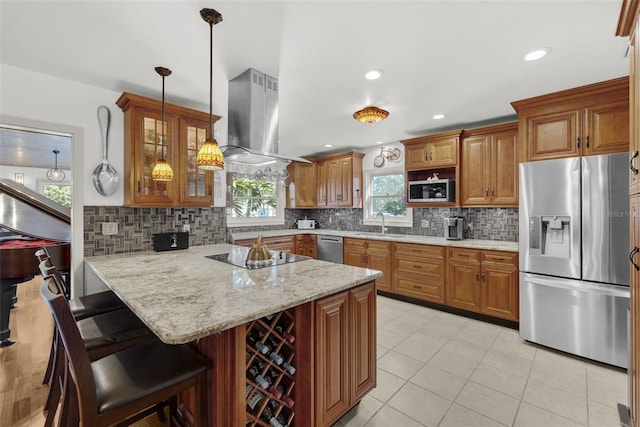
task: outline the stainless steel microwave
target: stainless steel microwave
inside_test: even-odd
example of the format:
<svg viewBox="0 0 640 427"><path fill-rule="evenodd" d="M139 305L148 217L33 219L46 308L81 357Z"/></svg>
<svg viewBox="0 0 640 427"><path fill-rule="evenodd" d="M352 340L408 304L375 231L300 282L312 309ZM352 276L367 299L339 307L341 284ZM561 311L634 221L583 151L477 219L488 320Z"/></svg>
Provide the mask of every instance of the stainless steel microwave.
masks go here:
<svg viewBox="0 0 640 427"><path fill-rule="evenodd" d="M408 202L455 202L455 180L451 179L430 179L432 180L414 181L409 181L409 188L408 190L409 196Z"/></svg>

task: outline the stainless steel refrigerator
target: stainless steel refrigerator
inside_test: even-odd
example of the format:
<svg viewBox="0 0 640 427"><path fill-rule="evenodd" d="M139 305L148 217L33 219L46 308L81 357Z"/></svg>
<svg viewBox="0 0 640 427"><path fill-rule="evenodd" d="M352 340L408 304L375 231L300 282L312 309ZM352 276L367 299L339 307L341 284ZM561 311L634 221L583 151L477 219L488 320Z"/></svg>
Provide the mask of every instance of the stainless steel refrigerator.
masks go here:
<svg viewBox="0 0 640 427"><path fill-rule="evenodd" d="M629 222L627 153L521 163L519 172L520 186L519 199L520 309L520 334L523 339L612 365L628 368L627 310L629 303Z"/></svg>

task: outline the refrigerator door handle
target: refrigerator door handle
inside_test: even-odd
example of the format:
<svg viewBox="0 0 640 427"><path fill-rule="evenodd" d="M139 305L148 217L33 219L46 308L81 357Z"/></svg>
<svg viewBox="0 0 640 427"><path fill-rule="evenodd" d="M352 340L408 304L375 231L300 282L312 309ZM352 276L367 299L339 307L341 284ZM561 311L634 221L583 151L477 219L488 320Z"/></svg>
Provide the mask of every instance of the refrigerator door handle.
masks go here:
<svg viewBox="0 0 640 427"><path fill-rule="evenodd" d="M630 252L629 256L629 260L632 264L634 267L636 271L640 270L640 266L639 265L635 263L634 258L635 254L637 254L640 250L637 246L634 246L633 250Z"/></svg>
<svg viewBox="0 0 640 427"><path fill-rule="evenodd" d="M630 159L629 163L629 167L632 172L634 175L638 175L638 169L633 166L633 163L634 159L638 157L640 153L639 151L635 151L633 155Z"/></svg>

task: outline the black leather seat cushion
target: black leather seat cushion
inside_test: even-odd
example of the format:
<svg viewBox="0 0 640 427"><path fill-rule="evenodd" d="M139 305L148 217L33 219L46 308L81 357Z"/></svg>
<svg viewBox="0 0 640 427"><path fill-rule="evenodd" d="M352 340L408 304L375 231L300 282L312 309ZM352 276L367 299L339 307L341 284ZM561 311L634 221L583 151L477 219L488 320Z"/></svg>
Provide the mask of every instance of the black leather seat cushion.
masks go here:
<svg viewBox="0 0 640 427"><path fill-rule="evenodd" d="M109 312L117 309L121 309L126 307L116 294L111 291L105 291L97 293L83 296L69 300L71 311L76 320L85 318L99 314Z"/></svg>
<svg viewBox="0 0 640 427"><path fill-rule="evenodd" d="M99 347L127 341L147 335L152 333L137 316L128 309L121 309L97 315L80 320L76 322L82 338L85 344L85 348L89 351Z"/></svg>
<svg viewBox="0 0 640 427"><path fill-rule="evenodd" d="M199 374L211 367L211 361L198 353L188 345L167 345L158 340L154 339L99 359L91 364L96 386L98 412L103 413L149 395Z"/></svg>

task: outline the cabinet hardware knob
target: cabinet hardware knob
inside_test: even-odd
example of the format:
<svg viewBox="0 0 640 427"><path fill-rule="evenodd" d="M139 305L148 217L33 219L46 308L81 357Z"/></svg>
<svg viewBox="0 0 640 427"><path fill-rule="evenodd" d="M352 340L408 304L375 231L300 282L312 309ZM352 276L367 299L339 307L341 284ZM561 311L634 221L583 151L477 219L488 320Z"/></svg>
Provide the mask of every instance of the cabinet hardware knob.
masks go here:
<svg viewBox="0 0 640 427"><path fill-rule="evenodd" d="M500 257L492 257L493 260L498 261L504 261L504 258Z"/></svg>
<svg viewBox="0 0 640 427"><path fill-rule="evenodd" d="M489 189L487 186L485 189L485 196L488 196L489 194Z"/></svg>
<svg viewBox="0 0 640 427"><path fill-rule="evenodd" d="M639 151L635 151L629 162L629 167L632 172L634 175L638 175L638 169L633 166L633 160L638 157L640 153Z"/></svg>
<svg viewBox="0 0 640 427"><path fill-rule="evenodd" d="M492 197L495 197L495 188L493 187L492 186L491 191Z"/></svg>
<svg viewBox="0 0 640 427"><path fill-rule="evenodd" d="M589 148L589 136L587 136L586 139L586 148Z"/></svg>
<svg viewBox="0 0 640 427"><path fill-rule="evenodd" d="M464 253L459 253L458 256L463 257L469 257L469 255Z"/></svg>
<svg viewBox="0 0 640 427"><path fill-rule="evenodd" d="M411 286L416 289L422 289L422 286L415 285Z"/></svg>
<svg viewBox="0 0 640 427"><path fill-rule="evenodd" d="M580 148L580 137L577 137L577 148Z"/></svg>
<svg viewBox="0 0 640 427"><path fill-rule="evenodd" d="M423 267L419 265L413 265L413 267L417 269L421 269Z"/></svg>
<svg viewBox="0 0 640 427"><path fill-rule="evenodd" d="M484 283L485 279L485 272L482 272L482 280Z"/></svg>
<svg viewBox="0 0 640 427"><path fill-rule="evenodd" d="M434 153L430 152L430 159L432 162L433 158L433 154Z"/></svg>
<svg viewBox="0 0 640 427"><path fill-rule="evenodd" d="M142 181L138 180L138 193L141 193L142 189L141 186L141 182Z"/></svg>
<svg viewBox="0 0 640 427"><path fill-rule="evenodd" d="M640 266L634 262L634 257L640 250L637 246L634 246L634 249L630 252L629 257L630 262L632 263L636 271L640 270Z"/></svg>
<svg viewBox="0 0 640 427"><path fill-rule="evenodd" d="M479 274L477 270L475 271L476 281L480 280L479 279Z"/></svg>

